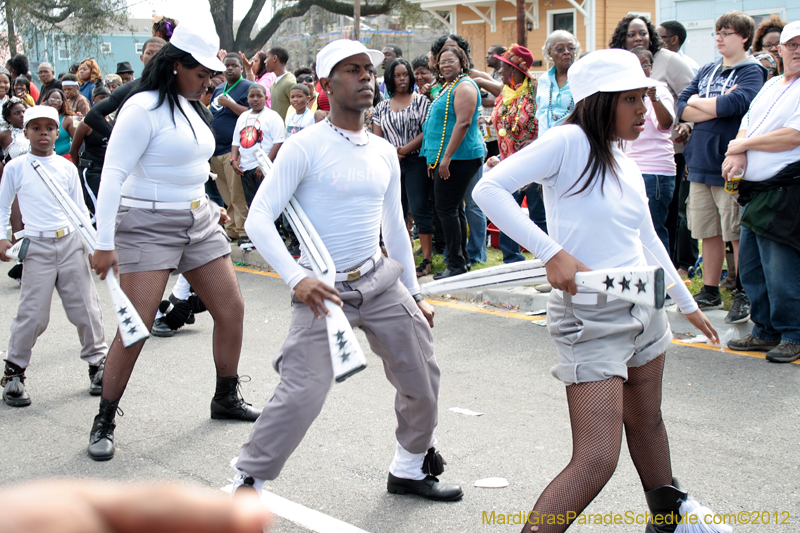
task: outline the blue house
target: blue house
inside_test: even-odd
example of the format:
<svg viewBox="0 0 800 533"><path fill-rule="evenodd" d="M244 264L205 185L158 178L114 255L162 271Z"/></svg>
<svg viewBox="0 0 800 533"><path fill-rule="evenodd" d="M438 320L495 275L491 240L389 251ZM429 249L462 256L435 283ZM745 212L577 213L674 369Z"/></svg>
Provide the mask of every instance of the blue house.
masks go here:
<svg viewBox="0 0 800 533"><path fill-rule="evenodd" d="M117 63L125 61L130 62L135 77L139 77L143 68L140 58L144 42L151 37L152 22L148 19L129 19L126 25L112 29L87 44L54 32L44 33L37 31L26 36L25 52L29 59L31 73L36 77L37 67L42 62L52 63L57 75L66 72L73 63L82 61L90 57L96 60L103 75L116 73Z"/></svg>
<svg viewBox="0 0 800 533"><path fill-rule="evenodd" d="M687 29L687 39L682 50L700 65L713 61L719 57L712 34L715 22L724 13L735 10L741 11L753 17L757 25L774 14L780 15L783 20L790 21L800 20L800 1L796 0L661 0L657 4L657 22L676 20L682 23Z"/></svg>

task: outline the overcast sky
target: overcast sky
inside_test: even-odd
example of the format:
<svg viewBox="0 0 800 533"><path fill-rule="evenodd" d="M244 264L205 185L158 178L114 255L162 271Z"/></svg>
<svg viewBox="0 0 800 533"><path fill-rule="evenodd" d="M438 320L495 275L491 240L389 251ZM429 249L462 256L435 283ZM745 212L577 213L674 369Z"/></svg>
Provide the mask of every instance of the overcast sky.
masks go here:
<svg viewBox="0 0 800 533"><path fill-rule="evenodd" d="M133 18L151 18L153 11L161 15L174 18L181 23L187 23L196 24L204 28L214 29L207 0L127 0L129 7L129 16ZM248 0L234 0L234 19L242 19L252 3ZM268 1L257 23L264 24L269 20L270 1Z"/></svg>

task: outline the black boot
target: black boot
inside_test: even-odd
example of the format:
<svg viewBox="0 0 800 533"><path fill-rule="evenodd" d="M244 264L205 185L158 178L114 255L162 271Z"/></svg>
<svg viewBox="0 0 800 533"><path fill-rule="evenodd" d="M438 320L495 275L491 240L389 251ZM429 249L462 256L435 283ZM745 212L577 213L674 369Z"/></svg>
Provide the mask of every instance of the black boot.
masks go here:
<svg viewBox="0 0 800 533"><path fill-rule="evenodd" d="M17 407L27 406L31 404L31 400L24 386L25 376L25 370L13 363L6 361L4 374L0 380L0 385L3 389L2 396L3 400L7 405Z"/></svg>
<svg viewBox="0 0 800 533"><path fill-rule="evenodd" d="M101 398L99 413L95 418L90 435L90 443L87 450L90 457L96 461L105 461L113 458L115 451L114 444L115 416L118 409L119 400L112 402Z"/></svg>
<svg viewBox="0 0 800 533"><path fill-rule="evenodd" d="M687 500L688 492L683 490L677 479L672 478L673 485L662 486L653 490L645 492L646 500L650 511L654 518L648 522L644 533L674 533L681 518L679 511L682 503Z"/></svg>
<svg viewBox="0 0 800 533"><path fill-rule="evenodd" d="M217 377L216 391L211 403L211 419L235 419L249 421L254 421L260 416L261 411L254 408L249 404L244 401L239 391L239 375L230 377Z"/></svg>
<svg viewBox="0 0 800 533"><path fill-rule="evenodd" d="M90 365L89 368L90 386L89 390L91 396L99 396L102 392L102 381L104 370L105 357L96 365Z"/></svg>

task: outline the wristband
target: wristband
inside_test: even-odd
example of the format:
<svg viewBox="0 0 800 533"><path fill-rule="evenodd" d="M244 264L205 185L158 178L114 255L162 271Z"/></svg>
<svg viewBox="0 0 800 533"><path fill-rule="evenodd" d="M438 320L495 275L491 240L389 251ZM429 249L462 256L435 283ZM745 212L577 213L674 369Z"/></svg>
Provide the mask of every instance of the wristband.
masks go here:
<svg viewBox="0 0 800 533"><path fill-rule="evenodd" d="M424 300L425 299L423 295L420 293L418 293L414 295L413 296L414 301L418 303Z"/></svg>
<svg viewBox="0 0 800 533"><path fill-rule="evenodd" d="M231 159L230 161L232 164L238 161L237 159Z"/></svg>

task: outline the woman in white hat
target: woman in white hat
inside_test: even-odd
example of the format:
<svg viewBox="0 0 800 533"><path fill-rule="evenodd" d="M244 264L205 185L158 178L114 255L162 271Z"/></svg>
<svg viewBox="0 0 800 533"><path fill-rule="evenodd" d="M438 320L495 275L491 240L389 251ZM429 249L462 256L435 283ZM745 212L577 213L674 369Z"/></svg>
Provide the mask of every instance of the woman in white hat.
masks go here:
<svg viewBox="0 0 800 533"><path fill-rule="evenodd" d="M673 519L686 495L673 480L666 432L661 416L661 382L666 349L672 338L665 311L644 307L593 292L578 291L574 281L575 272L597 269L658 265L664 269L668 290L692 324L714 341L718 335L695 303L675 270L652 225L642 175L635 163L620 150L618 140L635 140L644 129L646 89L656 83L645 76L635 55L623 50L601 50L575 63L567 73L576 108L563 125L549 130L535 142L491 169L472 194L485 213L498 227L545 262L552 290L547 305L548 329L557 345L558 363L550 372L565 383L573 436L572 462L546 487L529 516L523 531L563 532L601 490L616 469L624 426L631 455L642 482L652 514ZM542 184L549 237L520 211L511 193L532 182ZM668 526L649 524L648 531L656 533L673 532L675 523Z"/></svg>
<svg viewBox="0 0 800 533"><path fill-rule="evenodd" d="M211 404L211 418L228 418L254 421L260 413L239 396L237 370L242 341L244 305L230 258L229 240L219 225L221 208L207 199L204 189L215 144L214 137L200 101L214 72L225 70L217 57L218 37L202 35L187 25L180 25L170 40L147 64L137 87L121 108L109 143L102 175L96 215L98 238L92 265L103 280L111 267L120 273L120 284L147 326L151 326L170 273L182 273L206 305L215 322L213 348L217 377L217 389ZM142 347L124 348L117 334L105 364L100 412L95 418L90 437L89 454L95 460L110 460L114 453L113 437L115 412Z"/></svg>

